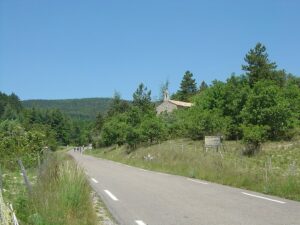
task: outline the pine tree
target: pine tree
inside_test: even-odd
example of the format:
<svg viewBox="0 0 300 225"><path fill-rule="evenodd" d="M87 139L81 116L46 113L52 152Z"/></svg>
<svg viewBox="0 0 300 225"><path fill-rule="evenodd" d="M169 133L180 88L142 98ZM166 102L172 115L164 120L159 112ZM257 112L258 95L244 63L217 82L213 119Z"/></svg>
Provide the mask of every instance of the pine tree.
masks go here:
<svg viewBox="0 0 300 225"><path fill-rule="evenodd" d="M250 86L253 87L253 86L257 81L262 80L276 80L276 75L275 70L277 66L275 62L271 62L268 58L268 54L266 52L266 47L260 43L257 43L254 49L250 49L250 50L246 55L244 59L247 64L246 65L242 65L242 69L247 72L246 73L247 77L248 76Z"/></svg>
<svg viewBox="0 0 300 225"><path fill-rule="evenodd" d="M96 132L100 132L104 124L104 120L103 115L99 112L96 117L96 119L95 123L94 128Z"/></svg>
<svg viewBox="0 0 300 225"><path fill-rule="evenodd" d="M126 112L129 108L129 103L124 100L121 99L121 96L119 92L115 92L114 95L113 99L110 105L110 107L107 113L108 118L109 117L113 116L117 114Z"/></svg>
<svg viewBox="0 0 300 225"><path fill-rule="evenodd" d="M180 85L180 90L172 97L182 101L188 101L190 97L197 93L197 88L195 79L193 79L193 75L190 71L186 71L184 75Z"/></svg>
<svg viewBox="0 0 300 225"><path fill-rule="evenodd" d="M151 101L151 90L148 91L146 85L145 87L143 83L142 82L134 93L133 96L133 105L137 107L145 113L152 111L154 111L154 105Z"/></svg>
<svg viewBox="0 0 300 225"><path fill-rule="evenodd" d="M202 81L199 88L199 92L201 92L208 88L208 86L205 81Z"/></svg>

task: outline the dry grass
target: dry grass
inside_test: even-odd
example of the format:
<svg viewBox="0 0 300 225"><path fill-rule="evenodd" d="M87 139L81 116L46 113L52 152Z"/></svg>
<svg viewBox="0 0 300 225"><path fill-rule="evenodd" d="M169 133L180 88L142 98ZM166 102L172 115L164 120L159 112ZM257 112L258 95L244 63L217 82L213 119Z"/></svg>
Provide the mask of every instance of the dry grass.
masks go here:
<svg viewBox="0 0 300 225"><path fill-rule="evenodd" d="M241 156L241 151L242 147L241 143L233 141L224 143L224 149L222 149L222 155L218 152L211 150L206 153L203 149L203 141L193 141L186 139L173 140L167 141L160 144L142 147L127 155L125 146L105 148L89 151L88 154L128 164L146 169L165 172L173 174L202 179L214 182L279 196L300 201L300 142L286 142L268 143L264 144L263 149L260 153L252 157Z"/></svg>
<svg viewBox="0 0 300 225"><path fill-rule="evenodd" d="M6 171L4 178L4 194L6 200L13 203L20 224L41 225L94 225L99 224L95 211L91 195L91 189L81 168L78 167L74 161L63 153L52 153L47 156L38 172L32 169L27 170L31 183L33 180L33 190L32 194L27 193L20 173L16 172Z"/></svg>

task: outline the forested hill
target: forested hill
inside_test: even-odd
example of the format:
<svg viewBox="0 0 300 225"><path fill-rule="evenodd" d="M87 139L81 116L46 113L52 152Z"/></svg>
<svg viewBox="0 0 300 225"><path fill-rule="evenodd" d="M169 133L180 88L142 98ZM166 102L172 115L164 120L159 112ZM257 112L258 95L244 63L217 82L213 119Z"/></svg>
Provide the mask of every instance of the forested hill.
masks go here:
<svg viewBox="0 0 300 225"><path fill-rule="evenodd" d="M52 100L26 100L22 101L22 105L26 108L31 108L33 107L39 109L59 109L69 115L73 118L89 120L95 119L98 112L105 113L108 109L112 99L108 98L84 98L82 99L74 99Z"/></svg>

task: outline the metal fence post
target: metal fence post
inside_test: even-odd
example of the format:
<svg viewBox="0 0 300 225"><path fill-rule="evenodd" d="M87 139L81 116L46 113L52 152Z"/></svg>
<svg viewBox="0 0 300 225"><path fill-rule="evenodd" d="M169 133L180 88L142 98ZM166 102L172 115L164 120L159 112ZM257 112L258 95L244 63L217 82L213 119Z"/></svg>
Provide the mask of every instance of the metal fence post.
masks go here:
<svg viewBox="0 0 300 225"><path fill-rule="evenodd" d="M2 176L1 163L0 166L0 193L3 189Z"/></svg>
<svg viewBox="0 0 300 225"><path fill-rule="evenodd" d="M21 159L18 159L18 163L21 169L23 175L24 181L30 195L32 192L32 187L27 176L26 171L24 167Z"/></svg>

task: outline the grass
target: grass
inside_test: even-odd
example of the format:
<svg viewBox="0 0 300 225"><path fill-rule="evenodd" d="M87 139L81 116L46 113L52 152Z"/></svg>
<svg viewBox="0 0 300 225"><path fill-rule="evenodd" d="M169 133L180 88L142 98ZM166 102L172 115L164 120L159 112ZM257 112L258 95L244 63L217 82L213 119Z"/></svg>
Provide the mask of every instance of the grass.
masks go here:
<svg viewBox="0 0 300 225"><path fill-rule="evenodd" d="M5 199L13 203L20 224L41 225L90 225L99 224L94 207L91 194L91 189L81 168L79 168L73 160L64 153L57 153L53 154L49 154L39 170L27 170L30 182L34 181L32 194L28 194L23 183L22 177L19 173L6 171L3 181Z"/></svg>
<svg viewBox="0 0 300 225"><path fill-rule="evenodd" d="M31 201L31 216L28 218L31 223L36 224L51 225L49 224L63 225L67 224L78 225L91 225L96 224L96 216L92 204L89 185L86 180L84 172L71 160L66 158L60 159L58 155L53 155L47 159L40 171L38 182L34 189Z"/></svg>
<svg viewBox="0 0 300 225"><path fill-rule="evenodd" d="M212 150L207 152L203 151L203 142L186 139L178 139L164 142L160 144L141 147L127 155L125 146L118 147L116 146L86 151L90 155L124 163L150 170L159 171L194 178L203 179L209 181L241 188L278 196L294 200L300 201L300 142L276 142L264 144L262 151L253 157L241 156L241 150L243 146L239 142L231 141L225 142L222 154Z"/></svg>

